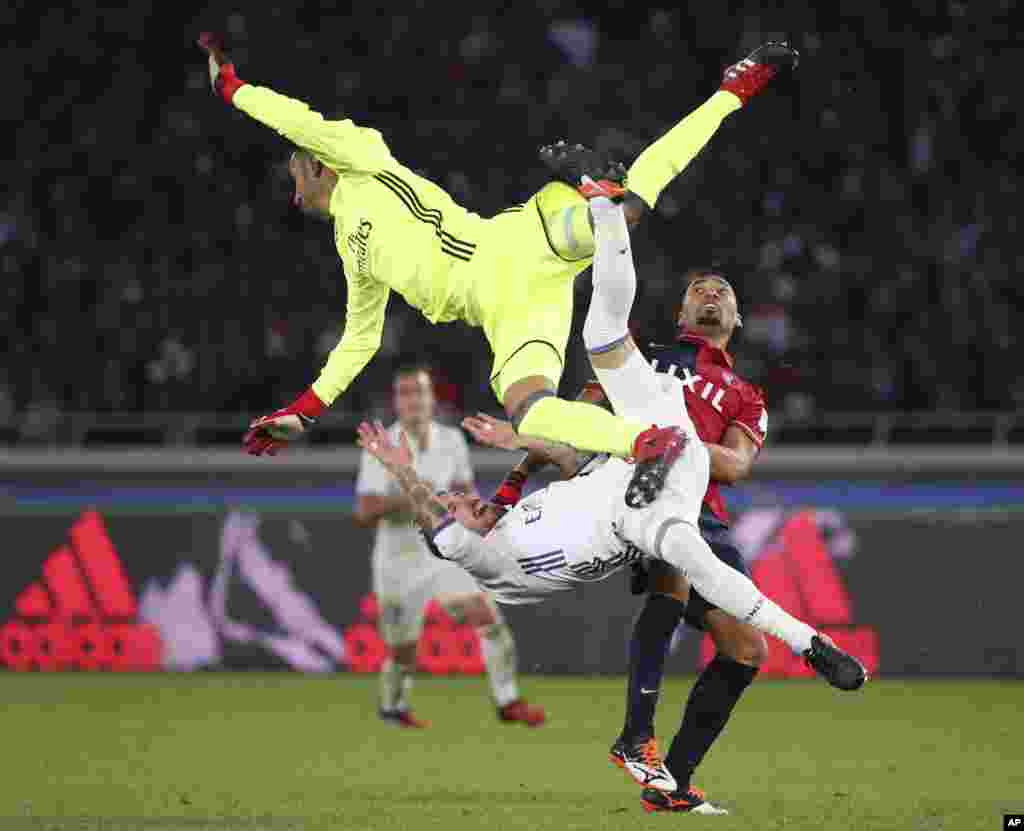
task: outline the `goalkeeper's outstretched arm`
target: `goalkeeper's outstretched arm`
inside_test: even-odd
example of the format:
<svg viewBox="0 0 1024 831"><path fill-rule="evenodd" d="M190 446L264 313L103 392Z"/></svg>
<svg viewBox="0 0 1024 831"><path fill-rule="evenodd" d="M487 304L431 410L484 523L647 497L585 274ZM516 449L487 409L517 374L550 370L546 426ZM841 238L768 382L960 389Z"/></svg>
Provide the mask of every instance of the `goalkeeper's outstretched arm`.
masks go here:
<svg viewBox="0 0 1024 831"><path fill-rule="evenodd" d="M394 161L381 135L377 130L358 126L350 120L329 121L305 103L260 86L247 83L239 78L234 65L224 52L217 37L205 32L199 39L199 45L207 54L212 89L225 101L275 130L295 145L309 152L330 169L339 173L346 171L374 172L387 166Z"/></svg>
<svg viewBox="0 0 1024 831"><path fill-rule="evenodd" d="M341 339L330 355L318 378L306 392L290 405L253 422L242 441L246 451L252 455L274 455L288 441L296 438L315 423L320 416L348 387L380 348L386 309L390 289L385 285L369 280L361 281L357 279L348 279L348 298L345 328Z"/></svg>

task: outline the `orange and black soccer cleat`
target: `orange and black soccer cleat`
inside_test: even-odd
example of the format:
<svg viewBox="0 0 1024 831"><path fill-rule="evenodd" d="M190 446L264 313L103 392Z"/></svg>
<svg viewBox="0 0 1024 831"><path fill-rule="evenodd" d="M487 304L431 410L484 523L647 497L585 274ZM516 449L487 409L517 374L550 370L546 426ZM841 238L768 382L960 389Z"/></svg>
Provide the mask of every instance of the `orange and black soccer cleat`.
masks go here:
<svg viewBox="0 0 1024 831"><path fill-rule="evenodd" d="M674 426L660 428L653 426L640 434L635 440L632 457L635 464L635 470L626 490L625 501L628 506L634 508L644 508L654 501L664 486L670 469L685 449L688 439L682 428Z"/></svg>
<svg viewBox="0 0 1024 831"><path fill-rule="evenodd" d="M781 70L795 70L799 62L799 53L786 42L768 42L757 48L747 57L726 69L720 89L735 94L744 105L753 97L761 92Z"/></svg>
<svg viewBox="0 0 1024 831"><path fill-rule="evenodd" d="M380 710L379 713L381 719L385 721L392 722L401 727L406 728L424 729L429 727L431 723L419 719L409 710L390 711Z"/></svg>
<svg viewBox="0 0 1024 831"><path fill-rule="evenodd" d="M707 801L704 794L700 789L690 786L686 792L679 790L668 793L650 788L646 788L642 793L641 799L644 810L649 813L658 812L669 812L692 813L706 815L728 815L728 811Z"/></svg>
<svg viewBox="0 0 1024 831"><path fill-rule="evenodd" d="M626 192L626 170L625 166L579 144L570 145L563 140L553 144L542 147L539 152L540 159L552 172L557 179L568 184L588 200L599 196L603 196L613 200L621 200Z"/></svg>
<svg viewBox="0 0 1024 831"><path fill-rule="evenodd" d="M651 736L632 741L627 741L620 737L609 751L609 758L612 763L624 770L638 783L646 789L669 792L676 791L677 782L665 766L658 750L656 740Z"/></svg>
<svg viewBox="0 0 1024 831"><path fill-rule="evenodd" d="M507 723L521 723L529 727L538 727L546 722L546 714L543 708L531 705L524 699L520 698L498 709L498 717L500 721Z"/></svg>

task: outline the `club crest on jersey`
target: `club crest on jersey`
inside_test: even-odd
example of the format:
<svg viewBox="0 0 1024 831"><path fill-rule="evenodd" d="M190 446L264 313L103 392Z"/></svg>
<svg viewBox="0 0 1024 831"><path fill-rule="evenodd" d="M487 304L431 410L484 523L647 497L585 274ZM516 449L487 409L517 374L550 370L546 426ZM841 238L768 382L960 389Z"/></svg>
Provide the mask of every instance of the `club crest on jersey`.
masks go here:
<svg viewBox="0 0 1024 831"><path fill-rule="evenodd" d="M689 367L670 364L664 371L677 377L681 380L684 387L690 392L709 402L718 413L723 413L722 402L727 390L700 375L692 372ZM655 359L650 362L655 371L659 371L659 361Z"/></svg>
<svg viewBox="0 0 1024 831"><path fill-rule="evenodd" d="M527 497L519 502L517 507L523 512L524 516L523 521L524 525L531 524L541 519L543 512L543 504L541 500L536 498Z"/></svg>

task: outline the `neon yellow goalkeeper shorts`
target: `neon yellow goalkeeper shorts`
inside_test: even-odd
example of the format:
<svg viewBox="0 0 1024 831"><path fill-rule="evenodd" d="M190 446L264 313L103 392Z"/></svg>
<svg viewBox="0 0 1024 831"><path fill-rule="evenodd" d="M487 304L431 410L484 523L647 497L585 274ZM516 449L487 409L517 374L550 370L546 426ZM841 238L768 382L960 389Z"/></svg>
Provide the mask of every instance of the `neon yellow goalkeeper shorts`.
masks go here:
<svg viewBox="0 0 1024 831"><path fill-rule="evenodd" d="M557 385L563 369L565 352L571 327L575 277L592 264L593 238L587 219L586 203L570 186L552 182L521 206L512 207L487 222L490 234L480 245L473 262L476 315L494 353L491 387L500 402L510 385L529 376L545 376Z"/></svg>

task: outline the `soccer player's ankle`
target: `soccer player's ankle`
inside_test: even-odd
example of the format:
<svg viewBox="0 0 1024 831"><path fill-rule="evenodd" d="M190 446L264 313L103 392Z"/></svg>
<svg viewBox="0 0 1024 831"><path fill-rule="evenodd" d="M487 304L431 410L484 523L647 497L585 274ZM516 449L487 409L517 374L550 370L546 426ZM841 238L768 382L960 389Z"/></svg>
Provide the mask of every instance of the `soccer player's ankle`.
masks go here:
<svg viewBox="0 0 1024 831"><path fill-rule="evenodd" d="M676 793L688 793L691 786L692 773L686 773L685 775L681 775L671 770L669 770L677 784Z"/></svg>
<svg viewBox="0 0 1024 831"><path fill-rule="evenodd" d="M624 727L619 739L623 743L627 745L635 745L646 741L654 737L654 729L653 724L637 726L630 725Z"/></svg>

